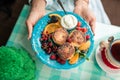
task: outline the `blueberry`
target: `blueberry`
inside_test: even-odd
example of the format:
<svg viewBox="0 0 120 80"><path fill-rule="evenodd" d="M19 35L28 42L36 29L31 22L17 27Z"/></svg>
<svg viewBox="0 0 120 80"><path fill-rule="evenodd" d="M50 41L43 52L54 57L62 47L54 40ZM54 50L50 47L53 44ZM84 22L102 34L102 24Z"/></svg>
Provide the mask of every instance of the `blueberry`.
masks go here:
<svg viewBox="0 0 120 80"><path fill-rule="evenodd" d="M53 23L59 22L58 21L58 17L54 16L49 17L51 18L49 22L48 20L48 24Z"/></svg>

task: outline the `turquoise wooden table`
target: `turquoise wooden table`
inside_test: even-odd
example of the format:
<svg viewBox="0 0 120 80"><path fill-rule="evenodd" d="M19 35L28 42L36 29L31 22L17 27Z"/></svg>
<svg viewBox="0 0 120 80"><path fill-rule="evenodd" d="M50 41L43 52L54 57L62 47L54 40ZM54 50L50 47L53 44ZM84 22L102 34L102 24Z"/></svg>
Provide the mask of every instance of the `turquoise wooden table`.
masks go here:
<svg viewBox="0 0 120 80"><path fill-rule="evenodd" d="M86 61L82 64L75 68L67 70L59 70L51 68L44 64L37 58L36 57L35 52L32 50L31 45L29 40L27 40L27 28L25 24L25 21L28 16L30 8L28 5L25 5L22 10L16 23L9 39L6 45L9 46L14 46L19 48L23 48L29 52L34 60L35 60L36 66L36 80L120 80L120 73L113 75L107 73L102 69L99 66L96 61L95 55L96 53L96 49L98 45L101 40L106 40L109 36L114 35L116 39L117 38L120 38L120 28L116 26L103 24L97 22L96 24L96 28L95 33L96 33L94 38L95 42L94 49L91 56L89 61Z"/></svg>

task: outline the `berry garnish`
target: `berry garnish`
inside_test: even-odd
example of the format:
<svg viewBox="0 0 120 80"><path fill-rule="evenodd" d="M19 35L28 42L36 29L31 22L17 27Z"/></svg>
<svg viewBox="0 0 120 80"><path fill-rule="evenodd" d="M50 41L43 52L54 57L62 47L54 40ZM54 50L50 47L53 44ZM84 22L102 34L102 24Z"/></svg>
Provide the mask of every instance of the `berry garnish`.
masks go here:
<svg viewBox="0 0 120 80"><path fill-rule="evenodd" d="M52 50L51 50L50 46L49 48L46 49L48 50L46 50L48 54L50 54Z"/></svg>
<svg viewBox="0 0 120 80"><path fill-rule="evenodd" d="M76 30L81 30L83 28L79 27L76 27Z"/></svg>
<svg viewBox="0 0 120 80"><path fill-rule="evenodd" d="M51 43L50 41L48 44L49 47L52 47L53 45L52 41Z"/></svg>
<svg viewBox="0 0 120 80"><path fill-rule="evenodd" d="M81 26L81 22L78 22L77 25L77 27L80 27Z"/></svg>
<svg viewBox="0 0 120 80"><path fill-rule="evenodd" d="M60 63L61 59L58 57L57 56L56 61Z"/></svg>
<svg viewBox="0 0 120 80"><path fill-rule="evenodd" d="M58 47L54 45L52 49L53 52L57 52Z"/></svg>
<svg viewBox="0 0 120 80"><path fill-rule="evenodd" d="M48 23L48 24L53 23L54 23L58 22L58 17L55 16L51 16L51 18L49 22Z"/></svg>
<svg viewBox="0 0 120 80"><path fill-rule="evenodd" d="M48 47L46 42L43 42L42 44L42 48L44 49L48 49L46 48Z"/></svg>
<svg viewBox="0 0 120 80"><path fill-rule="evenodd" d="M48 35L49 39L52 39L52 34L50 34Z"/></svg>
<svg viewBox="0 0 120 80"><path fill-rule="evenodd" d="M66 62L66 60L62 60L59 56L58 58L57 56L56 61L61 64L65 64Z"/></svg>
<svg viewBox="0 0 120 80"><path fill-rule="evenodd" d="M65 64L66 62L66 60L60 60L60 64Z"/></svg>
<svg viewBox="0 0 120 80"><path fill-rule="evenodd" d="M82 28L82 32L86 33L87 32L87 28Z"/></svg>
<svg viewBox="0 0 120 80"><path fill-rule="evenodd" d="M71 43L73 41L71 40L73 39L69 38L68 37L67 42Z"/></svg>
<svg viewBox="0 0 120 80"><path fill-rule="evenodd" d="M43 35L42 33L42 38L44 38L48 36L44 34Z"/></svg>
<svg viewBox="0 0 120 80"><path fill-rule="evenodd" d="M51 54L50 57L51 60L56 60L56 55L55 54Z"/></svg>
<svg viewBox="0 0 120 80"><path fill-rule="evenodd" d="M89 40L90 39L90 35L86 35L86 40Z"/></svg>
<svg viewBox="0 0 120 80"><path fill-rule="evenodd" d="M46 40L44 41L47 41L49 39L46 37L42 39Z"/></svg>

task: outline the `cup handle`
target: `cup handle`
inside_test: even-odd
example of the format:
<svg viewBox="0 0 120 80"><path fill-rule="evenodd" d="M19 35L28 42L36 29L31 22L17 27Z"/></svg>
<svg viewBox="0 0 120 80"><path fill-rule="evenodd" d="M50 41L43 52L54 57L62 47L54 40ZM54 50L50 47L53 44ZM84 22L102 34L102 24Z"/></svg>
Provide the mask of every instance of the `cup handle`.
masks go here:
<svg viewBox="0 0 120 80"><path fill-rule="evenodd" d="M109 43L113 42L114 38L114 36L110 36L108 39L108 42L111 42Z"/></svg>

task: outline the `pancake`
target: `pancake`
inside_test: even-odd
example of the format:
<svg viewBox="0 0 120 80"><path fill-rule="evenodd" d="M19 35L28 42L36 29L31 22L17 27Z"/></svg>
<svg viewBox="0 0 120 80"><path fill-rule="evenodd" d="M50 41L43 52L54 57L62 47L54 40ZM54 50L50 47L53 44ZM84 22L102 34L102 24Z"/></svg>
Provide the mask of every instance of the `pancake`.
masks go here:
<svg viewBox="0 0 120 80"><path fill-rule="evenodd" d="M71 32L69 36L69 37L71 40L71 44L76 47L79 47L82 43L86 42L85 34L81 31L79 30L75 30Z"/></svg>
<svg viewBox="0 0 120 80"><path fill-rule="evenodd" d="M55 43L59 45L61 45L65 43L68 36L68 34L67 30L63 28L60 28L56 30L53 34L52 38Z"/></svg>
<svg viewBox="0 0 120 80"><path fill-rule="evenodd" d="M57 53L59 57L63 60L65 60L69 59L73 56L75 52L75 48L69 43L66 42L66 43L59 47L57 51L59 53Z"/></svg>

